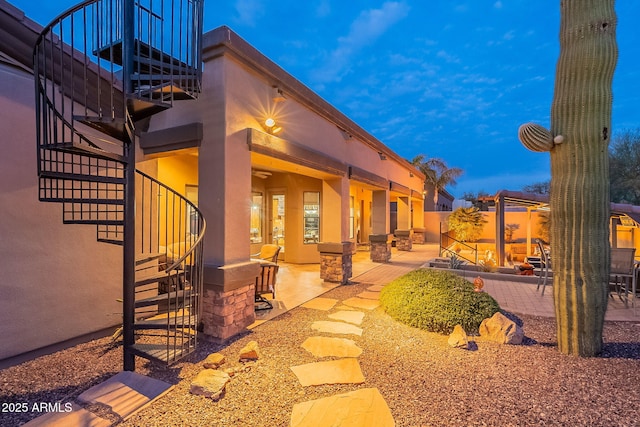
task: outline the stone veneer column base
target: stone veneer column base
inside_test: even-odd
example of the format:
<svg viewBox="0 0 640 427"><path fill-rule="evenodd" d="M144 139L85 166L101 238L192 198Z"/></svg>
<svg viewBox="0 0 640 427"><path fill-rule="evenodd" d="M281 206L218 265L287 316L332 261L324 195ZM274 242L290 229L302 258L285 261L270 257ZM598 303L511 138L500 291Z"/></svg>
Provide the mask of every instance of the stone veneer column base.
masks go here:
<svg viewBox="0 0 640 427"><path fill-rule="evenodd" d="M400 251L410 251L412 248L412 242L413 230L396 230L395 234L396 236L396 248Z"/></svg>
<svg viewBox="0 0 640 427"><path fill-rule="evenodd" d="M205 281L202 299L202 322L204 327L203 334L205 340L220 343L226 342L234 336L242 332L255 321L255 280L258 275L260 267L258 263L252 262L248 262L218 267L205 266Z"/></svg>
<svg viewBox="0 0 640 427"><path fill-rule="evenodd" d="M425 242L425 229L421 228L415 228L414 227L413 232L412 240L414 244L424 244Z"/></svg>
<svg viewBox="0 0 640 427"><path fill-rule="evenodd" d="M380 235L369 235L370 247L370 257L373 262L377 262L384 263L389 262L391 258L391 243L393 235L389 234L384 234Z"/></svg>
<svg viewBox="0 0 640 427"><path fill-rule="evenodd" d="M352 276L352 257L354 250L354 246L353 242L346 241L341 243L319 243L318 248L320 255L321 262L320 267L320 278L326 281L335 283L346 284Z"/></svg>

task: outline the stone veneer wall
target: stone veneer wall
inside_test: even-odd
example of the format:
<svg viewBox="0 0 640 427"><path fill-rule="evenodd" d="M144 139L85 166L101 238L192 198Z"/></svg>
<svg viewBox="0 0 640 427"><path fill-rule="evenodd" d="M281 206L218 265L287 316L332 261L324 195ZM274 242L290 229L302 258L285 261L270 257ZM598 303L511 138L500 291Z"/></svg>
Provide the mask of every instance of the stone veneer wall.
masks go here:
<svg viewBox="0 0 640 427"><path fill-rule="evenodd" d="M424 229L415 229L413 230L414 232L412 238L412 242L415 244L424 244L425 242L425 233Z"/></svg>
<svg viewBox="0 0 640 427"><path fill-rule="evenodd" d="M413 231L411 230L396 230L396 248L400 251L409 251L412 249L412 245Z"/></svg>
<svg viewBox="0 0 640 427"><path fill-rule="evenodd" d="M392 235L388 234L383 234L379 235L369 235L370 247L370 259L374 262L380 262L385 263L390 261L391 257L391 240Z"/></svg>
<svg viewBox="0 0 640 427"><path fill-rule="evenodd" d="M320 268L320 278L326 281L346 284L352 276L352 256L355 249L355 243L348 241L339 243L323 242L318 245L321 263Z"/></svg>
<svg viewBox="0 0 640 427"><path fill-rule="evenodd" d="M244 331L246 327L252 324L255 320L255 312L254 308L255 296L255 283L247 286L243 286L226 292L213 289L205 285L202 307L202 313L204 328L205 339L216 342L223 342L237 334Z"/></svg>
<svg viewBox="0 0 640 427"><path fill-rule="evenodd" d="M346 283L352 276L352 254L343 254L321 253L320 256L320 277L325 280L331 282Z"/></svg>

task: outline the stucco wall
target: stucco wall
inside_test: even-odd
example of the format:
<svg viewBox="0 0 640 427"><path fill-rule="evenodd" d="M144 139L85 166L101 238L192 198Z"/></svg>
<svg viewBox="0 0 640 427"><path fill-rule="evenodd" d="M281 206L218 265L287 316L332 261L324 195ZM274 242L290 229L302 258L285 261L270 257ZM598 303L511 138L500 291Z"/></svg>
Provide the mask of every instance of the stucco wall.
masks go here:
<svg viewBox="0 0 640 427"><path fill-rule="evenodd" d="M439 241L440 224L443 223L443 231L447 230L446 222L451 212L425 212L425 236L427 242L438 243ZM513 232L513 240L522 242L526 241L527 233L527 212L505 212L505 225L510 224L515 224L519 227ZM480 239L486 241L495 241L496 233L496 225L495 212L482 212L487 222L484 227ZM530 225L531 229L531 239L539 238L539 212L532 212Z"/></svg>
<svg viewBox="0 0 640 427"><path fill-rule="evenodd" d="M0 282L0 359L6 358L106 328L121 323L122 306L116 299L121 297L122 248L115 246L96 242L96 229L92 226L62 224L62 205L38 202L38 181L36 163L36 146L33 77L29 74L0 62L0 129L2 154L0 161L0 256L2 260L2 278Z"/></svg>

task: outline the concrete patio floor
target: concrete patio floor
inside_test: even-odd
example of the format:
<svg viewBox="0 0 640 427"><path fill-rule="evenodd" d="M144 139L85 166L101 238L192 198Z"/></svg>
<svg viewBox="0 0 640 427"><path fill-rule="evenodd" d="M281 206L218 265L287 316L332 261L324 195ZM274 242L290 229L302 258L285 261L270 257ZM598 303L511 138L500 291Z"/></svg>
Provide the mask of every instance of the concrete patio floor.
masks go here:
<svg viewBox="0 0 640 427"><path fill-rule="evenodd" d="M553 301L552 279L548 284L544 294L537 290L536 279L531 277L503 274L489 274L483 273L484 290L497 300L501 308L512 313L548 317L555 317ZM278 277L276 298L272 301L274 308L270 310L258 311L256 315L256 321L250 328L254 327L310 300L340 285L334 283L324 282L319 276L319 264L309 264L301 265L281 263ZM393 248L390 262L384 264L372 262L367 251L357 251L353 258L353 276L349 282L377 285L384 285L410 271L424 266L430 260L438 256L439 244L425 244L423 245L413 245L412 251L399 251ZM608 308L604 319L614 321L640 321L640 310L637 306L633 309L630 302L627 308L619 298L609 298ZM478 273L466 272L465 276L472 280Z"/></svg>

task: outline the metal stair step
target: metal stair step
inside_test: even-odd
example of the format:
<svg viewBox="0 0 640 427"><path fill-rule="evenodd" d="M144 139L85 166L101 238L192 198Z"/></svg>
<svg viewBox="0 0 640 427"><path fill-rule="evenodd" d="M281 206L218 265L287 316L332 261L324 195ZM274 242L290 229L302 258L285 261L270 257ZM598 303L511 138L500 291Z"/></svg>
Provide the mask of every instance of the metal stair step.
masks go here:
<svg viewBox="0 0 640 427"><path fill-rule="evenodd" d="M115 184L124 185L126 181L125 178L114 177L110 176L80 174L76 173L70 173L50 171L40 171L40 178L60 180L68 181L91 182L110 184Z"/></svg>
<svg viewBox="0 0 640 427"><path fill-rule="evenodd" d="M196 98L179 85L169 82L164 83L148 86L141 86L137 88L135 95L147 99L156 99L161 100L165 96L171 96L175 100L191 100Z"/></svg>
<svg viewBox="0 0 640 427"><path fill-rule="evenodd" d="M89 156L89 157L107 160L113 160L125 164L123 155L107 151L100 148L77 142L61 142L63 143L47 144L44 148L56 151Z"/></svg>
<svg viewBox="0 0 640 427"><path fill-rule="evenodd" d="M149 344L137 343L130 347L133 353L141 357L153 360L167 364L177 360L191 353L195 350L195 340L193 339L193 343L189 343L183 347L174 347L163 344Z"/></svg>
<svg viewBox="0 0 640 427"><path fill-rule="evenodd" d="M179 329L188 328L196 330L197 317L194 314L189 316L170 317L168 321L166 316L163 318L155 318L152 320L139 320L135 322L134 327L135 330L141 330L172 329Z"/></svg>
<svg viewBox="0 0 640 427"><path fill-rule="evenodd" d="M191 290L180 290L161 294L151 297L140 299L135 301L135 308L139 308L151 306L158 304L160 302L169 301L173 301L178 300L178 302L185 299L196 295L192 294Z"/></svg>
<svg viewBox="0 0 640 427"><path fill-rule="evenodd" d="M135 259L136 265L140 265L145 263L159 259L161 257L167 255L163 252L155 252L153 253L146 253L138 254Z"/></svg>
<svg viewBox="0 0 640 427"><path fill-rule="evenodd" d="M71 224L94 225L98 225L119 226L124 226L124 220L112 220L90 219L63 219L63 224Z"/></svg>
<svg viewBox="0 0 640 427"><path fill-rule="evenodd" d="M140 286L156 282L162 281L168 279L177 277L181 271L173 270L171 272L161 271L148 272L144 271L139 273L138 277L136 277L135 286Z"/></svg>
<svg viewBox="0 0 640 427"><path fill-rule="evenodd" d="M85 116L77 115L72 117L74 120L115 138L121 141L124 141L127 135L126 122L124 118L115 118L100 116ZM124 162L124 159L120 160Z"/></svg>

